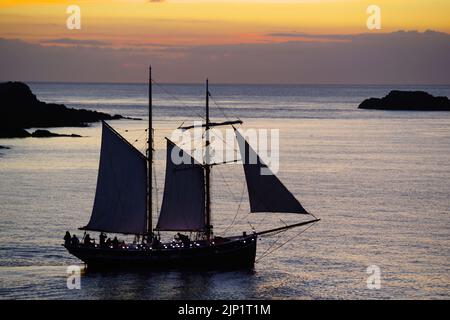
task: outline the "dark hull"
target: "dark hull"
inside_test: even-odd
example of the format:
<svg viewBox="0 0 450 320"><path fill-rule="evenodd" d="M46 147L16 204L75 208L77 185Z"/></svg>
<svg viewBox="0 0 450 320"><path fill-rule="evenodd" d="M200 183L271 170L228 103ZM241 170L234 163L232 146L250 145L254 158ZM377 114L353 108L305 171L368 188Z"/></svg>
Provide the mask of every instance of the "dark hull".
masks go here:
<svg viewBox="0 0 450 320"><path fill-rule="evenodd" d="M199 246L195 245L187 248L179 247L174 247L151 249L147 248L139 249L115 249L81 245L75 246L70 245L65 246L70 253L85 262L89 269L116 269L114 268L127 269L142 268L151 269L250 269L254 266L256 251L257 235L239 237L226 238L224 242L208 245L203 244Z"/></svg>

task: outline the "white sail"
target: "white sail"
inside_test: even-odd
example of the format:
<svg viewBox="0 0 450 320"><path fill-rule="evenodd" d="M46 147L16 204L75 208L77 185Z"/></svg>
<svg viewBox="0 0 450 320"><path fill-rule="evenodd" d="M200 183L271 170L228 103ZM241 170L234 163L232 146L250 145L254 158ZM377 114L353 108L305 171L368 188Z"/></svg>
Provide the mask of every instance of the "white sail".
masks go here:
<svg viewBox="0 0 450 320"><path fill-rule="evenodd" d="M261 169L270 170L264 163L240 133L237 129L235 132L239 146L248 190L251 212L281 212L290 213L309 214L302 206L298 200L294 196L274 174L261 174Z"/></svg>
<svg viewBox="0 0 450 320"><path fill-rule="evenodd" d="M102 141L96 193L92 214L89 223L82 229L129 234L141 234L146 231L147 211L147 177L147 161L143 154L138 151L108 125L103 122L102 129Z"/></svg>
<svg viewBox="0 0 450 320"><path fill-rule="evenodd" d="M166 171L164 191L160 214L156 230L169 231L203 231L205 228L205 193L204 170L202 166L189 155L169 140L167 140L167 148ZM179 163L178 159L184 161Z"/></svg>

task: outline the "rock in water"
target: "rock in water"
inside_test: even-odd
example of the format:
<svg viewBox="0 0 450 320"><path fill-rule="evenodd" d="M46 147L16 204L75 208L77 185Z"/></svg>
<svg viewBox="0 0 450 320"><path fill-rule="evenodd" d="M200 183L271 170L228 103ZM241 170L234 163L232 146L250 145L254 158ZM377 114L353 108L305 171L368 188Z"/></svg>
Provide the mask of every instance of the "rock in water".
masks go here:
<svg viewBox="0 0 450 320"><path fill-rule="evenodd" d="M2 119L0 119L0 138L21 138L30 137L31 135L29 132L24 129L15 127L9 127L8 124L4 124Z"/></svg>
<svg viewBox="0 0 450 320"><path fill-rule="evenodd" d="M33 137L39 138L54 137L81 137L80 135L74 134L59 134L51 132L47 130L44 130L40 129L35 131L30 135Z"/></svg>
<svg viewBox="0 0 450 320"><path fill-rule="evenodd" d="M86 126L90 123L105 120L122 119L122 115L111 115L101 112L79 109L68 108L61 104L46 103L39 100L37 98L26 84L19 82L8 82L4 83L0 83L0 138L23 137L31 136L24 128L38 127L42 128L51 127L78 126Z"/></svg>
<svg viewBox="0 0 450 320"><path fill-rule="evenodd" d="M382 98L370 98L363 101L358 108L363 109L393 110L402 110L425 111L450 111L450 100L444 96L440 96L436 97L424 91L403 91L393 90L386 96Z"/></svg>

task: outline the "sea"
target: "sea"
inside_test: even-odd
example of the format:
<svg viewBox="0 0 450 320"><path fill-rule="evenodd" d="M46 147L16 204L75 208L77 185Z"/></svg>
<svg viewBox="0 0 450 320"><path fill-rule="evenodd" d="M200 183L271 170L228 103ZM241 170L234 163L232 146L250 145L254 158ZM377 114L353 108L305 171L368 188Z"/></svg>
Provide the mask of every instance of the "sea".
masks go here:
<svg viewBox="0 0 450 320"><path fill-rule="evenodd" d="M435 95L450 96L450 86L286 85L227 85L210 83L211 121L242 120L241 129L279 130L279 163L277 176L310 213L322 220L313 225L258 239L257 259L253 271L130 271L96 272L85 270L82 262L68 253L62 245L65 230L82 237L81 227L89 221L95 193L101 136L101 123L96 123L86 127L49 128L52 132L80 134L81 138L58 137L48 138L0 139L0 145L10 148L0 150L0 299L450 299L450 112L382 111L358 109L358 104L368 97L383 97L391 90L423 90ZM140 119L114 120L108 122L140 151L145 152L148 114L147 84L119 84L27 83L40 100ZM306 220L311 217L296 214L250 213L242 166L237 163L214 166L212 172L212 220L216 236L239 235L243 232L260 231ZM205 117L205 86L201 84L155 84L153 88L153 122L155 131L154 224L157 220L164 186L165 140L182 124L190 124ZM68 266L80 266L80 289L68 286ZM163 237L172 240L173 234L164 232ZM120 237L132 242L129 236Z"/></svg>

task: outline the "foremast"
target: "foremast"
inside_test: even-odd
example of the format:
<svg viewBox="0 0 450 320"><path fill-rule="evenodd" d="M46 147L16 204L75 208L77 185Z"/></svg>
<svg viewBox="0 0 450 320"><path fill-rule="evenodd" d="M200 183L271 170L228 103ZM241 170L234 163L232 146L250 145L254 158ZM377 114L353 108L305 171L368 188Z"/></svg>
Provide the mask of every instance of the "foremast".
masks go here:
<svg viewBox="0 0 450 320"><path fill-rule="evenodd" d="M148 130L147 153L147 158L148 162L147 169L147 188L148 192L147 211L147 230L148 240L152 241L151 240L153 236L152 215L152 196L153 192L152 183L152 177L153 155L153 139L152 116L152 69L150 65L149 69L148 90L148 97L149 117Z"/></svg>
<svg viewBox="0 0 450 320"><path fill-rule="evenodd" d="M211 200L210 183L211 185L210 174L211 169L210 160L210 149L209 151L210 146L209 131L210 127L209 114L209 95L210 97L209 88L209 82L206 78L206 106L205 129L205 149L204 164L203 162L205 173L205 228L206 237L208 241L211 239L212 232L211 217Z"/></svg>

